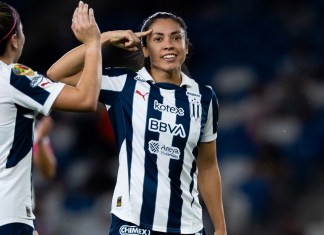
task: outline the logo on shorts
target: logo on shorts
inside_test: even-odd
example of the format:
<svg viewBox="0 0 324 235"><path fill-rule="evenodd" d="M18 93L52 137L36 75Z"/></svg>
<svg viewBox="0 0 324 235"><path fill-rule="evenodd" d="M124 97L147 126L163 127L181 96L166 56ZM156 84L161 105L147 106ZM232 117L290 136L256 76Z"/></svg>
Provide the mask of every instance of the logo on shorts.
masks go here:
<svg viewBox="0 0 324 235"><path fill-rule="evenodd" d="M150 235L151 231L147 229L140 228L136 226L135 226L124 225L120 227L119 232L122 235Z"/></svg>

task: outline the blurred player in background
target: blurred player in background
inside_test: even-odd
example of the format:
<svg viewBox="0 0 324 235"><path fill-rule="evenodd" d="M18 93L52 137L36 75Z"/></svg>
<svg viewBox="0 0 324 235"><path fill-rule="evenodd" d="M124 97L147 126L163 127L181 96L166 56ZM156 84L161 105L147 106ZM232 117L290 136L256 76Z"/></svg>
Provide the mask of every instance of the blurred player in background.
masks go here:
<svg viewBox="0 0 324 235"><path fill-rule="evenodd" d="M56 158L51 145L49 135L52 129L54 124L53 119L49 116L43 116L37 123L34 134L33 157L33 162L36 169L40 172L42 176L49 180L54 178L56 174L56 167L57 165Z"/></svg>
<svg viewBox="0 0 324 235"><path fill-rule="evenodd" d="M72 24L72 29L77 39L85 45L86 55L84 67L80 81L75 88L61 83L56 83L27 67L17 63L23 49L25 38L20 17L16 9L4 2L0 2L0 234L11 235L32 235L34 231L34 221L35 217L32 210L32 184L31 180L33 135L33 130L35 118L39 112L47 116L51 110L57 110L86 112L95 111L97 107L97 103L101 81L101 59L100 32L95 21L93 10L88 8L87 4L80 2L73 15Z"/></svg>
<svg viewBox="0 0 324 235"><path fill-rule="evenodd" d="M116 185L112 201L112 220L110 235L125 234L205 234L202 216L202 208L199 201L198 186L215 228L214 235L226 235L226 229L222 199L221 179L216 156L216 146L218 111L217 97L211 87L200 85L183 72L184 62L187 56L189 44L185 23L181 18L169 13L159 12L145 20L141 32L135 33L130 30L120 31L109 31L102 34L101 41L103 45L112 45L132 51L137 51L137 46L142 39L142 51L144 58L144 63L139 71L135 72L125 68L110 68L103 71L101 92L99 100L104 104L110 116L114 130L119 158L119 168ZM47 71L50 78L73 85L77 84L84 65L85 46L80 46L65 55Z"/></svg>

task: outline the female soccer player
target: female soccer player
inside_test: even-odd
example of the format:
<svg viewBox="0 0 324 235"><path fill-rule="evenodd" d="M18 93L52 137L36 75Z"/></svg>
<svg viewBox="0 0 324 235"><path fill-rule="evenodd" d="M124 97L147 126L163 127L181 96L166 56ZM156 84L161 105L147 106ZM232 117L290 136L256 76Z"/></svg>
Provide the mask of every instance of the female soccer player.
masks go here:
<svg viewBox="0 0 324 235"><path fill-rule="evenodd" d="M220 174L216 158L216 143L218 112L218 105L216 97L211 87L200 85L181 71L188 52L189 43L185 23L181 18L169 13L159 12L145 20L141 32L135 33L129 30L123 31L110 31L103 33L101 39L102 45L113 45L133 51L137 50L136 45L142 40L142 51L145 58L144 67L137 72L124 68L112 68L103 70L102 84L99 99L106 107L113 125L119 156L119 168L116 185L112 201L112 220L110 235L125 234L204 234L201 206L199 202L198 186L215 228L215 235L226 235L226 228L222 203L221 182ZM64 55L48 72L48 76L55 80L67 82L72 85L77 84L84 61L85 46L80 46Z"/></svg>
<svg viewBox="0 0 324 235"><path fill-rule="evenodd" d="M22 52L25 40L21 21L18 12L12 6L0 1L0 234L13 235L32 235L34 231L34 222L35 217L32 211L31 172L32 158L33 130L36 114L41 113L47 116L52 109L70 111L92 111L96 110L101 82L101 57L100 32L95 21L93 10L88 8L87 4L80 2L74 13L72 21L72 29L76 37L83 43L85 51L85 66L82 72L79 83L74 87L54 82L29 68L17 62Z"/></svg>

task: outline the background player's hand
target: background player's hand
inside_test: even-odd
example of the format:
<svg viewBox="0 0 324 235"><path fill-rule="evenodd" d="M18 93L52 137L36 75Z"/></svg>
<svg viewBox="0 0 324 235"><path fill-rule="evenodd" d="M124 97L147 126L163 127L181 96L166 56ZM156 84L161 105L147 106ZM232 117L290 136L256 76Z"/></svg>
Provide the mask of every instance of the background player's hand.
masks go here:
<svg viewBox="0 0 324 235"><path fill-rule="evenodd" d="M93 42L98 42L100 39L100 33L99 29L95 20L94 13L92 8L88 9L88 4L86 4L81 1L80 1L77 8L75 9L72 20L72 25L71 27L75 35L79 41L86 45L90 44Z"/></svg>
<svg viewBox="0 0 324 235"><path fill-rule="evenodd" d="M101 40L102 44L110 44L116 47L128 50L129 51L136 51L138 50L137 45L139 44L142 37L146 36L152 32L152 28L148 30L143 32L134 32L131 30L124 30L108 31L101 34Z"/></svg>
<svg viewBox="0 0 324 235"><path fill-rule="evenodd" d="M52 129L54 124L53 119L49 116L43 116L39 121L35 130L36 134L37 132L36 136L38 139L39 140L43 139L44 137L48 136Z"/></svg>

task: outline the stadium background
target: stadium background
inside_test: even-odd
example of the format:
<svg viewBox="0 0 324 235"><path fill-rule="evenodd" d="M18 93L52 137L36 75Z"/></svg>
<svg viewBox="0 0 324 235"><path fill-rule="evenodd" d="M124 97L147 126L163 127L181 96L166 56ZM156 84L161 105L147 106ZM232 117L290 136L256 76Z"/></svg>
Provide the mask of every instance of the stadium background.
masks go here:
<svg viewBox="0 0 324 235"><path fill-rule="evenodd" d="M194 79L213 86L218 96L220 105L220 115L218 137L218 156L223 183L223 195L229 235L315 235L324 234L323 186L324 180L324 148L324 78L323 49L324 1L320 0L195 0L150 1L146 0L130 1L88 0L93 8L101 31L119 29L139 30L142 20L155 11L170 11L183 17L187 24L189 36L194 50L187 64ZM100 106L96 114L77 114L54 112L55 128L51 136L58 163L58 174L54 181L48 183L35 172L37 226L41 235L92 235L107 234L110 221L108 212L116 175L117 163L110 127L104 123L107 117ZM7 1L20 11L26 37L26 44L20 62L42 73L65 52L78 44L70 29L72 12L77 4L76 0L45 1L41 0ZM122 65L127 54L108 47L112 57L104 57L104 66ZM208 216L205 215L207 231L211 234Z"/></svg>

